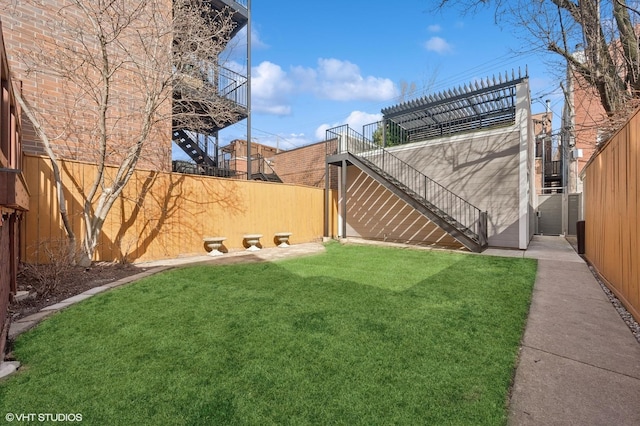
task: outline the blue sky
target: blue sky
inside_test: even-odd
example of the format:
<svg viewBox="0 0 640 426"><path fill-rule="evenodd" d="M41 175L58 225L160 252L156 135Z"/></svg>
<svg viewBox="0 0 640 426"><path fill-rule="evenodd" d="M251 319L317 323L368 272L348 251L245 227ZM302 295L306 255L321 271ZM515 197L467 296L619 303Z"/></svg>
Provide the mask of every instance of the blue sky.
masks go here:
<svg viewBox="0 0 640 426"><path fill-rule="evenodd" d="M409 99L455 87L481 79L528 67L534 112L544 111L544 100L549 99L557 121L562 109L562 97L559 89L558 70L551 74L537 53L515 53L525 44L511 32L503 29L494 23L492 10L487 9L475 14L461 14L456 9L441 13L432 11L433 0L404 0L400 2L349 2L333 0L318 2L252 0L252 140L256 142L288 149L324 140L324 129L347 123L360 132L362 125L379 121L381 109ZM233 67L246 67L246 34L239 33L229 58ZM220 131L220 146L234 139L247 139L247 120ZM402 86L413 84L416 90L402 97Z"/></svg>

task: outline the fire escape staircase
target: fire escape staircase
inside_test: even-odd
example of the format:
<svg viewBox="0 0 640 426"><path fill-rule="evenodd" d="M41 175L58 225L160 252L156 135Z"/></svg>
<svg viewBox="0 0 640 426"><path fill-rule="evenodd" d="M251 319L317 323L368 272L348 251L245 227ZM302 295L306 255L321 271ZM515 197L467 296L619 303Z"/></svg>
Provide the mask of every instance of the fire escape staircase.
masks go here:
<svg viewBox="0 0 640 426"><path fill-rule="evenodd" d="M212 167L216 166L215 160L206 153L204 145L198 141L196 137L185 130L181 129L174 129L172 138L175 143L197 164Z"/></svg>
<svg viewBox="0 0 640 426"><path fill-rule="evenodd" d="M252 180L260 180L269 182L273 182L282 183L282 181L273 169L269 163L262 155L258 154L258 155L254 157L252 155Z"/></svg>
<svg viewBox="0 0 640 426"><path fill-rule="evenodd" d="M175 123L172 132L172 139L196 164L206 167L217 167L216 161L208 154L206 144L199 135L213 135L224 128L238 122L247 117L247 78L233 71L214 64L209 64L209 70L196 77L186 76L181 83L174 90L174 98L179 99L183 93L196 90L200 88L211 96L216 98L215 102L224 103L235 118L225 121L218 121L211 118L204 120L205 128L195 131ZM174 110L182 108L192 109L198 114L207 114L198 110L199 106L188 102L180 102L174 101Z"/></svg>
<svg viewBox="0 0 640 426"><path fill-rule="evenodd" d="M376 145L350 129L350 134L330 134L335 129L329 129L327 133L327 140L337 139L337 148L328 154L327 163L339 165L343 160L358 167L386 188L448 233L472 252L481 252L488 246L487 231L487 214L414 168L388 151Z"/></svg>

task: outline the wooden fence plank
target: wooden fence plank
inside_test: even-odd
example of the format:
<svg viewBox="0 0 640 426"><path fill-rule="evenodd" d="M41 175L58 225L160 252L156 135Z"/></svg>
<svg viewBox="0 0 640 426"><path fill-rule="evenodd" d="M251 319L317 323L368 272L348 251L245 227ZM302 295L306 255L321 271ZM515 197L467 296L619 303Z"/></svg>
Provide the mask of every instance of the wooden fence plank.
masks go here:
<svg viewBox="0 0 640 426"><path fill-rule="evenodd" d="M100 238L95 260L116 260L141 261L204 253L203 236L226 236L225 246L229 249L243 249L243 234L259 233L264 235L261 242L264 247L275 247L274 236L275 232L292 232L291 240L293 244L321 240L324 228L324 189L283 184L233 180L210 177L154 172L141 170L136 172L107 217ZM37 261L29 247L56 238L64 238L65 234L60 220L52 174L48 159L34 156L25 156L27 179L32 192L31 207L23 224L23 259L28 262ZM95 169L92 165L78 162L62 161L68 209L79 243L86 233L82 217L83 202L80 189L86 190L92 181ZM335 203L331 210L331 229L335 230L336 207ZM114 170L109 168L107 175L113 177Z"/></svg>
<svg viewBox="0 0 640 426"><path fill-rule="evenodd" d="M640 177L640 156L637 139L640 135L640 109L594 156L585 168L585 193L586 257L610 288L637 320L640 320L640 243L638 220L640 216L640 201L638 181Z"/></svg>

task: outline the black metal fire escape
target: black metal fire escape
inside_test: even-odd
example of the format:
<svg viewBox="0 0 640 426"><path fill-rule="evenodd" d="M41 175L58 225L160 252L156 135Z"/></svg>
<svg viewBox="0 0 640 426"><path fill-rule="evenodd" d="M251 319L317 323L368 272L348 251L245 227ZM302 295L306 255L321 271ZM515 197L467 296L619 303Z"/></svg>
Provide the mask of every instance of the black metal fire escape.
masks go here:
<svg viewBox="0 0 640 426"><path fill-rule="evenodd" d="M209 153L209 137L217 137L218 132L223 129L247 118L248 110L247 88L249 83L247 76L221 66L213 61L207 64L202 64L192 72L184 73L174 86L174 112L180 113L187 110L204 115L208 114L195 102L184 102L185 94L191 91L200 90L210 96L210 101L215 102L231 113L224 116L230 117L225 120L209 117L196 128L184 123L173 121L172 141L181 148L195 164L189 165L179 161L174 163L174 171L212 175L227 177L233 174L226 164L218 158L217 152ZM212 10L220 10L229 6L234 12L232 18L235 24L231 39L248 24L247 0L209 0Z"/></svg>

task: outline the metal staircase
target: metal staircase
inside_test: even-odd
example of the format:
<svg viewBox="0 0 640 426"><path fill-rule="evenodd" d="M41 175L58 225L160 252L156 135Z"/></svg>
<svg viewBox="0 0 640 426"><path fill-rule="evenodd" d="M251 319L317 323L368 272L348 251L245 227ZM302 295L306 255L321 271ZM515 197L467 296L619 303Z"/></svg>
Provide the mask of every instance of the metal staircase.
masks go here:
<svg viewBox="0 0 640 426"><path fill-rule="evenodd" d="M331 148L327 160L331 165L345 160L351 164L355 165L447 232L471 251L482 252L487 246L487 214L381 147L346 126L342 126L327 130L327 140L336 140L336 144L328 144Z"/></svg>
<svg viewBox="0 0 640 426"><path fill-rule="evenodd" d="M214 136L216 140L219 131L248 117L248 77L220 65L216 57L208 61L180 62L177 66L177 77L173 87L173 120L172 139L191 159L200 170L212 171L218 168L216 151L213 158L208 155L207 143L203 141L205 136ZM208 3L212 10L219 11L229 7L233 12L232 19L236 25L230 35L231 39L248 24L249 14L247 0L209 0Z"/></svg>
<svg viewBox="0 0 640 426"><path fill-rule="evenodd" d="M258 154L256 157L252 156L252 179L265 181L282 183L282 181L273 169L269 163L263 156Z"/></svg>
<svg viewBox="0 0 640 426"><path fill-rule="evenodd" d="M216 135L218 131L233 124L247 117L247 78L231 70L210 63L202 73L194 73L194 75L185 75L174 89L174 113L177 118L186 112L202 116L197 128L192 128L188 119L186 123L180 123L179 119L174 119L172 139L197 165L210 166L215 166L215 160L208 156L206 146L201 140L200 135ZM205 107L188 99L200 99L217 107L226 109L229 113L225 114L226 120L219 119L215 120L210 116L211 112ZM200 91L201 95L190 97L189 93L195 91Z"/></svg>
<svg viewBox="0 0 640 426"><path fill-rule="evenodd" d="M183 150L197 165L216 166L215 160L207 154L205 148L201 142L197 140L197 138L193 136L186 131L181 129L177 129L173 131L172 139Z"/></svg>

